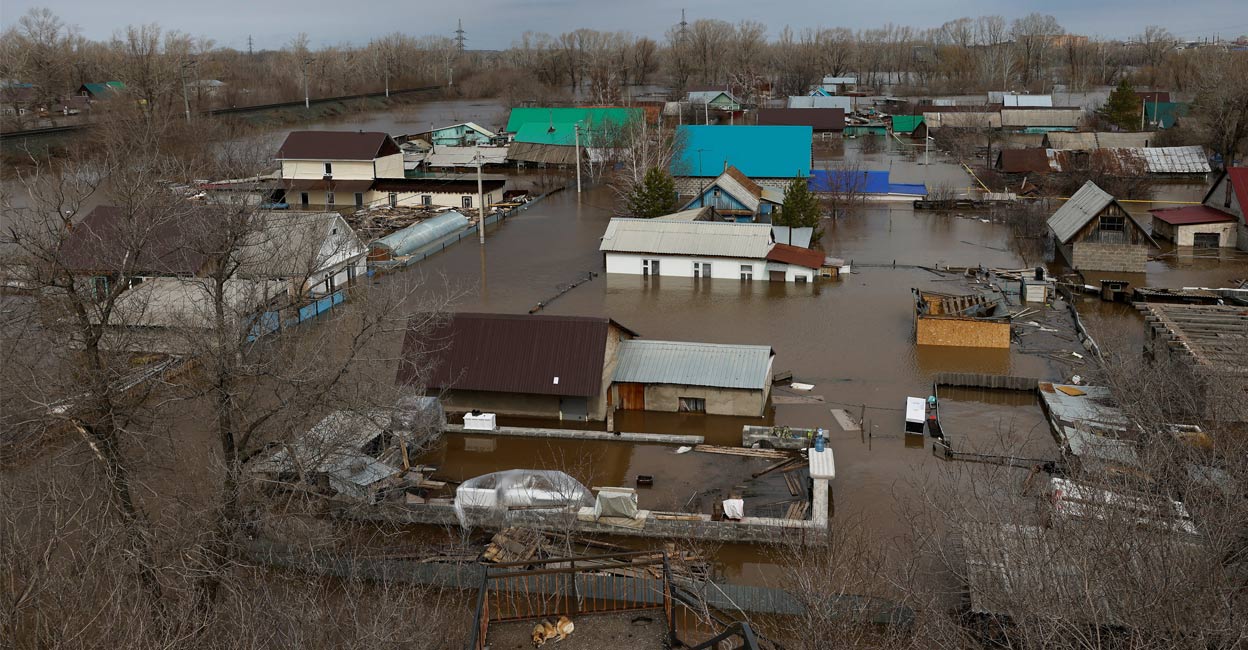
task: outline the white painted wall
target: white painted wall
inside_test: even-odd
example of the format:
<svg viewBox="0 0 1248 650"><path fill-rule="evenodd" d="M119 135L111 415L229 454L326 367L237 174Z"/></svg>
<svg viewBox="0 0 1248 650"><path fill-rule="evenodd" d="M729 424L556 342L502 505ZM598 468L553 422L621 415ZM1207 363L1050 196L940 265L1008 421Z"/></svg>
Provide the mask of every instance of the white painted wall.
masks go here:
<svg viewBox="0 0 1248 650"><path fill-rule="evenodd" d="M405 172L403 164L403 155L402 152L378 158L373 161L376 169L376 178L405 178Z"/></svg>
<svg viewBox="0 0 1248 650"><path fill-rule="evenodd" d="M472 199L472 209L477 210L477 193L473 191L468 193L443 193L401 192L397 193L397 204L403 206L422 206L422 196L428 193L431 198L431 205L462 209L462 198L469 195ZM389 192L368 190L362 193L365 207L383 207L389 204ZM354 192L337 191L335 195L335 208L351 208L355 206ZM306 190L309 197L308 207L326 207L326 192L322 190ZM286 198L288 204L297 209L301 209L301 190L288 190ZM488 192L484 195L487 207L501 198L501 191L492 193Z"/></svg>
<svg viewBox="0 0 1248 650"><path fill-rule="evenodd" d="M1235 248L1237 237L1237 224L1229 222L1222 223L1191 225L1184 225L1174 228L1177 232L1173 237L1174 243L1178 246L1193 246L1195 233L1219 233L1221 246L1228 248Z"/></svg>
<svg viewBox="0 0 1248 650"><path fill-rule="evenodd" d="M332 177L336 180L370 180L374 179L373 170L373 161L307 160L282 160L281 176L286 179L322 179L324 175L324 162L332 163ZM398 153L400 169L402 162L402 155Z"/></svg>
<svg viewBox="0 0 1248 650"><path fill-rule="evenodd" d="M623 253L606 252L606 273L613 274L642 275L644 259L659 259L659 277L679 277L690 278L694 277L694 262L711 263L711 279L725 279L740 280L741 266L751 267L754 281L769 281L769 269L786 270L786 281L794 282L799 275L805 277L807 282L814 282L816 270L785 264L769 263L764 260L744 258L721 258Z"/></svg>

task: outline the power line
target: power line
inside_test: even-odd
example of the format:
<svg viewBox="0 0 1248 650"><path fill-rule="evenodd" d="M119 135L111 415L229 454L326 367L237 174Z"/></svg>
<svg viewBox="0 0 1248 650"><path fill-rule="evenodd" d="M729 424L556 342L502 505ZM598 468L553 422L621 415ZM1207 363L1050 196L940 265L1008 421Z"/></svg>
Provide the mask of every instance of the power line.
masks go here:
<svg viewBox="0 0 1248 650"><path fill-rule="evenodd" d="M454 39L457 45L457 49L462 53L465 49L466 33L462 26L462 19L458 19L457 23L458 25L457 30L453 31L456 35Z"/></svg>

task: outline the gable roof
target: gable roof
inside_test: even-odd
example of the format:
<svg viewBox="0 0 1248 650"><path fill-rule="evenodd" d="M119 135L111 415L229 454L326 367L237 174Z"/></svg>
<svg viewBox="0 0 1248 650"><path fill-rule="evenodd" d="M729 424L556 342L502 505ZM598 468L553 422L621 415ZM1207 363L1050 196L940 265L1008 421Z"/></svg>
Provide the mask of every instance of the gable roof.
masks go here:
<svg viewBox="0 0 1248 650"><path fill-rule="evenodd" d="M1145 132L1050 132L1043 136L1051 149L1086 151L1101 148L1146 148L1152 140L1154 134Z"/></svg>
<svg viewBox="0 0 1248 650"><path fill-rule="evenodd" d="M595 396L601 393L608 329L613 326L634 334L610 319L597 317L547 316L477 313L457 313L433 327L425 338L416 327L409 327L404 340L402 356L396 380L400 384L410 384L419 380L420 372L412 365L416 359L429 364L428 388L568 396Z"/></svg>
<svg viewBox="0 0 1248 650"><path fill-rule="evenodd" d="M843 131L846 125L844 108L761 108L757 110L758 124L763 125L785 125L808 126L817 131Z"/></svg>
<svg viewBox="0 0 1248 650"><path fill-rule="evenodd" d="M810 248L814 229L811 227L794 227L772 225L772 231L773 241L779 244L788 244L800 248Z"/></svg>
<svg viewBox="0 0 1248 650"><path fill-rule="evenodd" d="M534 122L525 124L516 131L513 138L514 142L521 143L573 147L576 143L576 132L574 123L543 124ZM581 143L584 147L586 143L584 137Z"/></svg>
<svg viewBox="0 0 1248 650"><path fill-rule="evenodd" d="M432 129L431 133L452 129L462 126L469 130L479 133L487 137L492 138L497 134L473 122L462 122L438 128Z"/></svg>
<svg viewBox="0 0 1248 650"><path fill-rule="evenodd" d="M814 96L790 96L787 100L786 107L790 109L804 108L811 109L826 109L839 108L846 111L852 110L853 106L853 98L849 96L829 95L816 95Z"/></svg>
<svg viewBox="0 0 1248 650"><path fill-rule="evenodd" d="M1233 193L1244 217L1245 223L1248 223L1248 167L1232 167L1223 171L1219 178L1206 193L1202 200L1202 204L1209 205L1212 197L1217 205L1212 207L1222 206L1228 208L1224 197L1213 197L1214 192L1216 192L1224 179L1228 179Z"/></svg>
<svg viewBox="0 0 1248 650"><path fill-rule="evenodd" d="M235 255L239 275L266 278L307 278L317 272L351 258L363 255L367 250L355 232L340 214L331 211L319 212L283 211L260 212L254 216L255 228L247 234Z"/></svg>
<svg viewBox="0 0 1248 650"><path fill-rule="evenodd" d="M736 167L749 178L789 178L808 176L810 171L813 129L808 126L766 126L748 125L730 126L685 125L678 128L678 136L683 144L680 157L671 162L671 173L676 176L718 176L727 164Z"/></svg>
<svg viewBox="0 0 1248 650"><path fill-rule="evenodd" d="M672 221L625 218L615 218L610 221L599 248L603 252L619 252L764 259L772 246L770 225L765 224L706 221Z"/></svg>
<svg viewBox="0 0 1248 650"><path fill-rule="evenodd" d="M713 103L722 96L731 104L741 104L734 96L727 92L722 90L699 90L697 91L689 91L687 94L687 101L696 104L708 104Z"/></svg>
<svg viewBox="0 0 1248 650"><path fill-rule="evenodd" d="M770 369L774 351L769 346L720 344L632 339L621 342L618 354L618 362L612 378L612 382L627 383L664 384L759 390L765 389L770 382Z"/></svg>
<svg viewBox="0 0 1248 650"><path fill-rule="evenodd" d="M86 91L91 95L97 97L106 96L126 89L126 85L122 82L118 81L108 81L106 82L99 82L85 83L79 88L79 92Z"/></svg>
<svg viewBox="0 0 1248 650"><path fill-rule="evenodd" d="M1115 198L1090 181L1088 181L1048 219L1047 224L1061 243L1067 243L1085 226L1102 211L1112 204L1118 204ZM1147 232L1132 215L1119 205L1118 207L1125 213L1133 224L1143 232Z"/></svg>
<svg viewBox="0 0 1248 650"><path fill-rule="evenodd" d="M891 123L893 131L899 133L911 133L924 123L923 115L893 115Z"/></svg>
<svg viewBox="0 0 1248 650"><path fill-rule="evenodd" d="M808 183L809 188L814 192L851 191L867 194L884 195L888 194L926 196L927 192L925 184L895 183L891 182L889 171L868 171L854 172L846 170L814 170Z"/></svg>
<svg viewBox="0 0 1248 650"><path fill-rule="evenodd" d="M818 270L823 264L825 257L822 252L815 250L776 242L768 253L765 259L772 261L795 265Z"/></svg>
<svg viewBox="0 0 1248 650"><path fill-rule="evenodd" d="M1026 148L1022 149L1004 149L999 152L997 166L1000 171L1006 173L1045 173L1053 171L1060 171L1059 167L1051 149L1039 148Z"/></svg>
<svg viewBox="0 0 1248 650"><path fill-rule="evenodd" d="M736 167L730 166L702 191L687 203L682 209L687 209L695 203L705 204L704 198L708 192L712 192L717 188L734 199L748 210L757 212L763 196L763 188L743 174Z"/></svg>
<svg viewBox="0 0 1248 650"><path fill-rule="evenodd" d="M214 223L226 213L226 208L216 210L202 206L165 215L131 215L119 207L101 205L92 210L82 221L75 225L60 249L61 260L71 271L82 273L99 272L110 273L124 272L142 275L194 275L200 272L216 248L212 239Z"/></svg>
<svg viewBox="0 0 1248 650"><path fill-rule="evenodd" d="M402 153L400 149L391 136L382 132L328 131L292 131L287 137L275 156L276 160L373 160L379 157Z"/></svg>
<svg viewBox="0 0 1248 650"><path fill-rule="evenodd" d="M512 108L505 130L516 134L524 124L540 124L547 128L552 124L573 124L581 121L595 128L600 128L607 123L622 125L634 120L643 119L643 111L638 108L597 107L555 108L544 107Z"/></svg>

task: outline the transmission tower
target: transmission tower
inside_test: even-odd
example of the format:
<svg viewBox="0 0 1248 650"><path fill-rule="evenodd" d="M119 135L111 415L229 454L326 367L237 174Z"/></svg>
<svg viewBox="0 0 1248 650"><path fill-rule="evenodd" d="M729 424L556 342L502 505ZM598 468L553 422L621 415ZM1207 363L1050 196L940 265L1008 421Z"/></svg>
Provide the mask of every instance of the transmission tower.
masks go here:
<svg viewBox="0 0 1248 650"><path fill-rule="evenodd" d="M688 24L686 20L686 14L685 9L682 8L682 16L681 20L679 24L678 38L682 41L686 39L688 30Z"/></svg>
<svg viewBox="0 0 1248 650"><path fill-rule="evenodd" d="M456 43L457 49L462 52L465 48L466 34L462 27L462 19L458 19L458 26L454 33L456 34L454 40Z"/></svg>

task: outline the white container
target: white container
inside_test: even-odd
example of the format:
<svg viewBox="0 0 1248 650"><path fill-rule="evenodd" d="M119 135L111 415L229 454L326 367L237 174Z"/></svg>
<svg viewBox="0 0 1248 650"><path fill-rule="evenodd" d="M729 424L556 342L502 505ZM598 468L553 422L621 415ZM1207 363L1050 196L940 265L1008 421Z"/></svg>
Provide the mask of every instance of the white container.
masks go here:
<svg viewBox="0 0 1248 650"><path fill-rule="evenodd" d="M833 452L831 448L825 444L825 448L822 452L816 451L814 447L809 448L808 453L808 463L809 473L812 479L821 479L830 480L835 478L835 464Z"/></svg>
<svg viewBox="0 0 1248 650"><path fill-rule="evenodd" d="M477 415L469 413L464 415L464 429L478 431L497 431L496 414L492 413L484 413Z"/></svg>

